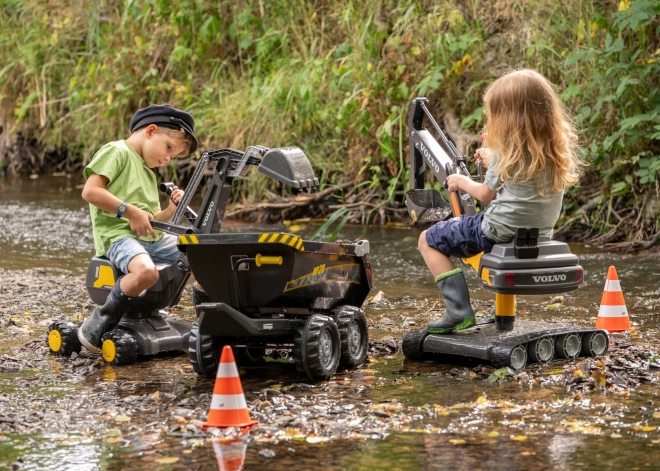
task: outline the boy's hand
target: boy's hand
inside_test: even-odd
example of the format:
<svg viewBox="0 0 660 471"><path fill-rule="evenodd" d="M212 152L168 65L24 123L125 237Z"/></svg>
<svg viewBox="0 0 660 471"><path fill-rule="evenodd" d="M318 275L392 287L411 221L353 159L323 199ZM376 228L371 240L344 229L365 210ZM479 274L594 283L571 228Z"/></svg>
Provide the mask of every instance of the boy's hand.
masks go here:
<svg viewBox="0 0 660 471"><path fill-rule="evenodd" d="M447 184L447 190L451 192L456 191L465 191L461 188L462 182L469 179L466 176L457 174L452 174L447 176L446 182Z"/></svg>
<svg viewBox="0 0 660 471"><path fill-rule="evenodd" d="M170 195L170 199L174 204L178 204L181 200L184 193L185 192L178 187L173 185L172 190Z"/></svg>
<svg viewBox="0 0 660 471"><path fill-rule="evenodd" d="M129 221L131 231L140 237L145 237L149 235L154 239L156 239L156 235L154 230L150 223L151 217L148 213L136 207L131 205L125 215Z"/></svg>

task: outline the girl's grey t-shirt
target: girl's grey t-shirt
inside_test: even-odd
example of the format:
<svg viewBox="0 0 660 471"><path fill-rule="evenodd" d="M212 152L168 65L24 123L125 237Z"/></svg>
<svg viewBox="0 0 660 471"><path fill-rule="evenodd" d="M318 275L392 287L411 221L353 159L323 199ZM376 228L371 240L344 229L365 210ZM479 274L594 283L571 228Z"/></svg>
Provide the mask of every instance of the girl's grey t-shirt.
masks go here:
<svg viewBox="0 0 660 471"><path fill-rule="evenodd" d="M559 217L562 205L563 191L557 192L552 191L551 168L546 168L544 178L540 181L545 183L545 196L539 195L536 191L534 179L524 182L509 182L502 184L497 173L491 170L495 164L494 158L488 168L484 182L489 188L497 193L496 199L491 202L483 218L481 226L484 233L488 238L495 242L501 243L510 241L514 236L517 228L538 228L540 235L552 236L554 226Z"/></svg>

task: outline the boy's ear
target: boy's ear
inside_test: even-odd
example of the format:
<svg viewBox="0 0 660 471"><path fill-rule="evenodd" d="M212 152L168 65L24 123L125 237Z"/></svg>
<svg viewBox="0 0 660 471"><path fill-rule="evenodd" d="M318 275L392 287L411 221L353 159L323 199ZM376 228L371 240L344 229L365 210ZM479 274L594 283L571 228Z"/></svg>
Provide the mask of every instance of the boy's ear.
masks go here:
<svg viewBox="0 0 660 471"><path fill-rule="evenodd" d="M149 124L145 129L145 133L146 137L150 137L155 133L158 128L157 125L153 124Z"/></svg>

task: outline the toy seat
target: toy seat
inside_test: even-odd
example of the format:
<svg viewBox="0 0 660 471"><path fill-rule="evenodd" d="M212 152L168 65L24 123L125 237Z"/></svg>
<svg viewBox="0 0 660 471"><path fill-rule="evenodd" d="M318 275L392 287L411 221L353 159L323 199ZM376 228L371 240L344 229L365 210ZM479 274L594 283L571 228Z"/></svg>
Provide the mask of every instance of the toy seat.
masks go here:
<svg viewBox="0 0 660 471"><path fill-rule="evenodd" d="M477 271L485 289L496 292L495 319L498 330L512 330L515 317L515 294L556 294L576 290L583 281L583 269L579 264L578 257L571 253L567 243L551 240L545 236L538 236L538 228L526 229L520 228L511 242L495 245L490 253L481 255Z"/></svg>

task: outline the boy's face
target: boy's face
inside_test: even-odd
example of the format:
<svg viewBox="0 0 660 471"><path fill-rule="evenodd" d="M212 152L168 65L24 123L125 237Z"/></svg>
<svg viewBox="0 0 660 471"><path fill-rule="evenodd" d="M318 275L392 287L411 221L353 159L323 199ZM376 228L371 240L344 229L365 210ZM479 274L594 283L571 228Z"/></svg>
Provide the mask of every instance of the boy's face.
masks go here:
<svg viewBox="0 0 660 471"><path fill-rule="evenodd" d="M145 139L142 145L142 156L148 168L153 168L162 166L168 163L172 159L183 154L187 149L187 144L183 139L160 132L156 132L158 126L154 125L149 125L145 130Z"/></svg>

